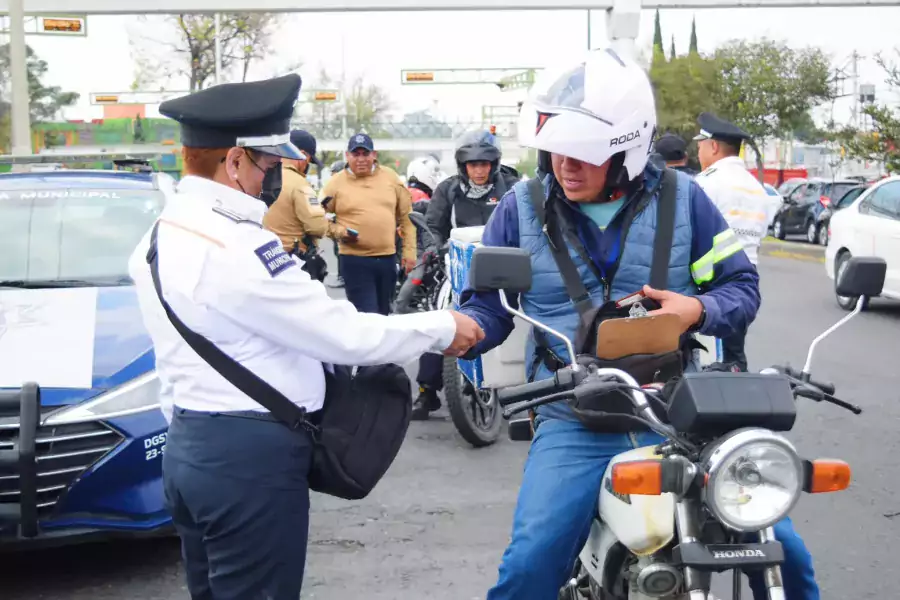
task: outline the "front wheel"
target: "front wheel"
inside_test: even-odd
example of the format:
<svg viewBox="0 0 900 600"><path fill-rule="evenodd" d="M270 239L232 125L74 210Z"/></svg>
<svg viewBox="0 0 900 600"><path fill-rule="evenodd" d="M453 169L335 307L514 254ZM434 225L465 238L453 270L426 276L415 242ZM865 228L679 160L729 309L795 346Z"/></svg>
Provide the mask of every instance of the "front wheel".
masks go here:
<svg viewBox="0 0 900 600"><path fill-rule="evenodd" d="M784 225L782 219L778 218L774 221L772 228L773 228L773 236L780 240L784 240L786 236Z"/></svg>
<svg viewBox="0 0 900 600"><path fill-rule="evenodd" d="M851 311L855 309L859 298L854 296L841 296L837 294L837 286L847 266L852 255L848 252L844 252L837 257L834 276L835 286L835 295L837 303L843 310ZM868 299L862 308L867 308L868 304Z"/></svg>
<svg viewBox="0 0 900 600"><path fill-rule="evenodd" d="M443 364L443 386L448 409L454 425L460 434L468 443L477 448L491 445L498 439L501 426L501 411L495 393L489 390L477 390L459 369L455 357L445 357Z"/></svg>
<svg viewBox="0 0 900 600"><path fill-rule="evenodd" d="M806 231L807 242L814 245L817 241L818 235L818 225L813 221L808 224Z"/></svg>

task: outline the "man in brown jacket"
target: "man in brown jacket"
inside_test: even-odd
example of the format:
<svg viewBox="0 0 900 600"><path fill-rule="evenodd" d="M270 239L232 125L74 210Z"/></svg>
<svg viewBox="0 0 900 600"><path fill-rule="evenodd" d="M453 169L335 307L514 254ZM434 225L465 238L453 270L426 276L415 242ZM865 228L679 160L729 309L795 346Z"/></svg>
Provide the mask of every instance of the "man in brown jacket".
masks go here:
<svg viewBox="0 0 900 600"><path fill-rule="evenodd" d="M314 164L321 170L321 163L316 156L316 139L304 130L295 130L291 132L291 141L301 152L304 158L297 160L282 159L282 187L279 196L268 210L263 219L263 226L279 237L286 252L298 256L305 261L304 269L315 279L323 281L327 272L324 259L319 256L316 242L327 234L331 225L326 219L325 211L321 206L314 190L306 178L310 164Z"/></svg>
<svg viewBox="0 0 900 600"><path fill-rule="evenodd" d="M411 195L394 170L378 164L372 139L363 132L351 137L346 154L347 168L331 178L321 192L322 203L326 210L335 214L335 223L330 235L339 241L339 259L348 300L361 312L389 314L397 276L396 258L396 239L398 228L403 234L402 266L408 273L416 262L416 231L408 216L411 210Z"/></svg>

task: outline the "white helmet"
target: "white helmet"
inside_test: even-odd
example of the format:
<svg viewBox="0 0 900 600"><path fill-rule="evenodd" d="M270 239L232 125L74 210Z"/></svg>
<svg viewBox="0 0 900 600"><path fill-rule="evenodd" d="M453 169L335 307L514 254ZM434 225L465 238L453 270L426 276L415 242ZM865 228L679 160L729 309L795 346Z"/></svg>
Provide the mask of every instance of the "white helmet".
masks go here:
<svg viewBox="0 0 900 600"><path fill-rule="evenodd" d="M443 179L440 164L433 156L426 156L414 160L409 163L407 170L407 179L410 184L414 179L420 183L426 186L433 192Z"/></svg>
<svg viewBox="0 0 900 600"><path fill-rule="evenodd" d="M642 173L646 165L656 126L656 114L653 90L648 75L642 67L631 59L622 57L610 48L591 50L581 58L560 68L546 69L541 73L520 113L519 138L522 146L574 158L599 167L622 152L620 172L611 175L623 183L634 179Z"/></svg>

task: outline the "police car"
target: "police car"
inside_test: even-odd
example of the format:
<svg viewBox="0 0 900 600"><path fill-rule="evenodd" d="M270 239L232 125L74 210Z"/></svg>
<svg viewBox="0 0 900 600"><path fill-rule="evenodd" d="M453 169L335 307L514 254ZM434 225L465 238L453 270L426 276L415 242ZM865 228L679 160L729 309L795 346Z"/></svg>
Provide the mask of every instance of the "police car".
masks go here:
<svg viewBox="0 0 900 600"><path fill-rule="evenodd" d="M159 387L151 341L144 328L127 266L130 254L164 207L164 189L175 182L162 173L55 169L43 168L0 174L0 550L35 544L60 544L97 536L169 533L171 521L165 509L160 466L166 443L166 422L159 409ZM0 162L16 162L15 157L1 157Z"/></svg>

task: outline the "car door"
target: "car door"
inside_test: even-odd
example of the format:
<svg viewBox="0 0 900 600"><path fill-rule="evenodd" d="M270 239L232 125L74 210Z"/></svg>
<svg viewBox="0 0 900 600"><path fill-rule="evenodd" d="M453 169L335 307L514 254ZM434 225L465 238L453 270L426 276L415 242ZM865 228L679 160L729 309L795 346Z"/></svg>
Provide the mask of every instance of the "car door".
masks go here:
<svg viewBox="0 0 900 600"><path fill-rule="evenodd" d="M810 182L799 188L794 195L796 201L789 209L786 227L786 231L797 232L805 232L806 227L807 215L812 204L818 197L819 191L819 184Z"/></svg>
<svg viewBox="0 0 900 600"><path fill-rule="evenodd" d="M785 202L782 214L783 216L782 221L785 232L793 232L795 228L793 224L796 220L796 212L807 187L805 183L798 186L785 197Z"/></svg>
<svg viewBox="0 0 900 600"><path fill-rule="evenodd" d="M859 211L862 224L860 231L861 237L871 236L870 246L875 256L884 259L887 263L887 272L885 284L885 290L896 294L900 293L900 181L891 181L878 187L861 202Z"/></svg>

